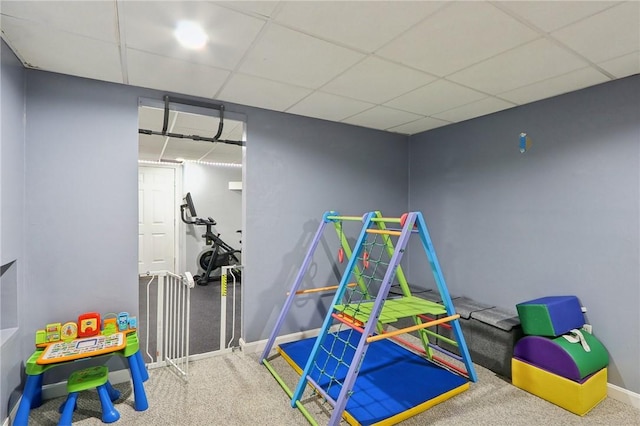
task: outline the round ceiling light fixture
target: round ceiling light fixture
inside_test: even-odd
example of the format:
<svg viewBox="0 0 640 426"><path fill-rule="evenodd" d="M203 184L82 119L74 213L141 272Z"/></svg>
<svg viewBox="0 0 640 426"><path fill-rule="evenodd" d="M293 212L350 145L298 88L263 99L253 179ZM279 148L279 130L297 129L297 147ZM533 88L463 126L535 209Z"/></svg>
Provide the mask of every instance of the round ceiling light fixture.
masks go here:
<svg viewBox="0 0 640 426"><path fill-rule="evenodd" d="M208 40L208 36L204 31L201 26L194 22L190 21L180 21L177 25L174 33L179 42L185 47L191 49L202 49L206 44Z"/></svg>

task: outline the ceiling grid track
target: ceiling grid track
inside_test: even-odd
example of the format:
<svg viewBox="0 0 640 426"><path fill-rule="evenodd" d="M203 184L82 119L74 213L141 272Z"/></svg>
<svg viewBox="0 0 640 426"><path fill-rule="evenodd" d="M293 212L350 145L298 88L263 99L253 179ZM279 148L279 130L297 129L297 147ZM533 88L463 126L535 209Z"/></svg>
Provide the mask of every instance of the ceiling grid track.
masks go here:
<svg viewBox="0 0 640 426"><path fill-rule="evenodd" d="M116 0L115 3L116 20L120 58L122 78L124 84L129 84L128 69L126 46L125 28L124 17L122 11L124 6L122 0Z"/></svg>
<svg viewBox="0 0 640 426"><path fill-rule="evenodd" d="M489 3L514 19L531 29L535 31L544 38L560 48L572 54L584 62L585 66L589 66L597 70L613 81L616 77L595 63L557 39L550 34L514 12L500 5L500 2L492 1ZM554 31L560 30L564 27L575 24L575 22L556 29ZM589 16L581 18L578 22L581 20L588 19ZM614 3L611 7L615 6L618 3Z"/></svg>

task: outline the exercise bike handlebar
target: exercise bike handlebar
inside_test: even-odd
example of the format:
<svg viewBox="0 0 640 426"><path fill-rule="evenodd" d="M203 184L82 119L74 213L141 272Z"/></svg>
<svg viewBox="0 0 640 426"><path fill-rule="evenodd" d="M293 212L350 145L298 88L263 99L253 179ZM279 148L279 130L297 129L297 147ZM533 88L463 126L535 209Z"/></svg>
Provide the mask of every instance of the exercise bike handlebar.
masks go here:
<svg viewBox="0 0 640 426"><path fill-rule="evenodd" d="M187 218L186 212L188 205L184 204L180 206L181 214L181 219L184 223L189 224L209 226L215 226L217 223L213 218L209 217L206 219L195 217L191 217Z"/></svg>

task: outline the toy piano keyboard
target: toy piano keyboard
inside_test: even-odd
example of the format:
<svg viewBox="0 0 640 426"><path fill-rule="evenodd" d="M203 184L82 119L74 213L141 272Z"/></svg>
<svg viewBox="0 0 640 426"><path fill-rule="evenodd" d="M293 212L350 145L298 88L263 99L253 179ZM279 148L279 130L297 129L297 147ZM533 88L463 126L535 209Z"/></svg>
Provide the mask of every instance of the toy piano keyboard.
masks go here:
<svg viewBox="0 0 640 426"><path fill-rule="evenodd" d="M119 332L107 336L103 335L99 335L67 341L61 341L49 344L45 350L37 360L37 364L41 365L62 362L104 354L124 349L126 345L125 333Z"/></svg>

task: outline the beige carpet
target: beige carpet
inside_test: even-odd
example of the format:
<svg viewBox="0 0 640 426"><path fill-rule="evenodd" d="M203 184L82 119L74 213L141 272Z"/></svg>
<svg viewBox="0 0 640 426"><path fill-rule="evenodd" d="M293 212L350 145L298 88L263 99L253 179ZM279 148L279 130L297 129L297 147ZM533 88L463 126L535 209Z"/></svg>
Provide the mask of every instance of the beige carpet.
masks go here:
<svg viewBox="0 0 640 426"><path fill-rule="evenodd" d="M290 408L289 399L265 367L259 364L257 355L248 355L238 352L192 362L189 371L189 382L185 383L168 369L151 369L149 381L145 383L150 409L137 413L133 408L133 395L129 383L114 386L123 393L115 405L122 418L114 425L254 425L269 426L304 425L309 424L298 410ZM609 398L602 402L583 418L516 388L486 369L477 366L479 382L471 385L469 390L400 424L405 425L564 425L640 425L640 411ZM100 419L100 407L95 391L84 391L78 399L78 409L74 415L74 424L84 426L103 425ZM31 411L30 425L45 426L56 425L59 418L58 408L65 398L56 398ZM277 357L271 362L291 388L298 377L281 358ZM322 407L312 402L306 405L320 424L326 424L328 418Z"/></svg>

